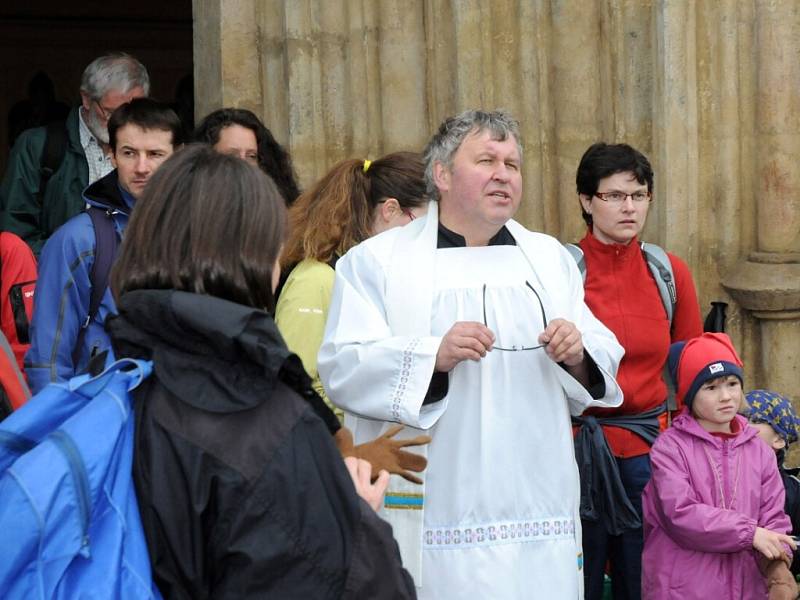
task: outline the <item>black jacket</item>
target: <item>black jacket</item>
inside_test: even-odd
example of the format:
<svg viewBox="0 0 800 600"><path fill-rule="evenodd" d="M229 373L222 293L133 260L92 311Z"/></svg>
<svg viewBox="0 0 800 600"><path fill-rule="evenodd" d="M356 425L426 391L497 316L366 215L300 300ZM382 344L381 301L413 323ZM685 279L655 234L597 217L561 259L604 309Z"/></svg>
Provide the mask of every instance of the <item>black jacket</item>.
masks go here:
<svg viewBox="0 0 800 600"><path fill-rule="evenodd" d="M777 458L779 470L785 490L785 500L784 511L790 518L792 525L791 535L797 536L800 535L800 478L800 469L796 468L788 468L784 466L785 451L781 450L777 455ZM791 571L796 577L800 572L800 551L795 551Z"/></svg>
<svg viewBox="0 0 800 600"><path fill-rule="evenodd" d="M357 494L329 431L308 400L314 393L298 359L288 351L268 313L208 296L163 290L140 290L124 294L109 328L117 357L152 358L155 372L136 391L136 441L134 477L156 582L165 598L217 599L236 598L320 599L327 598L415 598L413 582L402 566L391 530Z"/></svg>

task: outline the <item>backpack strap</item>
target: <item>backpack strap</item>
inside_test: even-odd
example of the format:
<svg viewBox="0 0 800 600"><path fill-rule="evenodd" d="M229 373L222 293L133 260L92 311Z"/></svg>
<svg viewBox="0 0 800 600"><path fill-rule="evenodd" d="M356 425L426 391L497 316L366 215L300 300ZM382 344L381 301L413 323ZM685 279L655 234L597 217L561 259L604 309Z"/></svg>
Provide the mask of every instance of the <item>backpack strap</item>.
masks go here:
<svg viewBox="0 0 800 600"><path fill-rule="evenodd" d="M89 307L86 317L80 328L72 354L73 364L77 364L84 338L89 325L96 317L109 282L110 271L116 257L119 241L115 228L112 210L105 210L95 206L90 206L86 211L91 219L95 234L95 243L94 262L90 274L90 285L91 291Z"/></svg>
<svg viewBox="0 0 800 600"><path fill-rule="evenodd" d="M654 244L641 242L640 246L646 262L653 276L669 321L671 326L677 301L677 293L674 281L674 274L671 263L667 254L662 248Z"/></svg>
<svg viewBox="0 0 800 600"><path fill-rule="evenodd" d="M0 421L6 416L24 404L32 396L24 376L18 365L15 355L5 335L0 332Z"/></svg>
<svg viewBox="0 0 800 600"><path fill-rule="evenodd" d="M583 251L578 245L570 243L565 243L564 246L575 261L581 275L584 284L586 279L586 265Z"/></svg>
<svg viewBox="0 0 800 600"><path fill-rule="evenodd" d="M37 195L40 207L43 203L45 192L50 179L60 167L66 153L68 137L66 125L66 121L57 121L46 124L45 128L45 141L40 161L40 183Z"/></svg>
<svg viewBox="0 0 800 600"><path fill-rule="evenodd" d="M92 397L100 393L108 384L117 372L124 372L127 379L127 388L130 392L152 373L152 361L148 360L128 358L123 358L117 360L106 368L100 374L93 376L82 374L60 384L67 387L71 391L88 398Z"/></svg>
<svg viewBox="0 0 800 600"><path fill-rule="evenodd" d="M671 263L667 254L661 247L650 243L640 242L642 252L655 281L671 327L677 301L677 292L674 280L674 274ZM671 420L671 412L677 410L676 392L667 363L662 376L667 388L667 397L666 404L668 412L668 420Z"/></svg>
<svg viewBox="0 0 800 600"><path fill-rule="evenodd" d="M677 293L674 281L674 274L671 263L667 254L661 247L649 243L641 242L640 246L646 262L653 276L669 321L671 325L677 300ZM567 243L563 245L576 262L584 283L586 279L586 265L583 251L577 244Z"/></svg>

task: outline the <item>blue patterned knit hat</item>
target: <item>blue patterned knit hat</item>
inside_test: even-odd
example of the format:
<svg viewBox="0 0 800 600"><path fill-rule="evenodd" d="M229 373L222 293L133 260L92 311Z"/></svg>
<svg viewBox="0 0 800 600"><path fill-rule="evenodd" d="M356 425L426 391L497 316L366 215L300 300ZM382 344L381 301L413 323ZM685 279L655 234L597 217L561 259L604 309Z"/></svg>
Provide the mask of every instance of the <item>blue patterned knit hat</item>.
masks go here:
<svg viewBox="0 0 800 600"><path fill-rule="evenodd" d="M754 390L747 393L745 397L749 406L749 418L750 422L769 424L785 442L787 446L798 440L798 431L800 427L800 420L790 400L780 394L766 390Z"/></svg>

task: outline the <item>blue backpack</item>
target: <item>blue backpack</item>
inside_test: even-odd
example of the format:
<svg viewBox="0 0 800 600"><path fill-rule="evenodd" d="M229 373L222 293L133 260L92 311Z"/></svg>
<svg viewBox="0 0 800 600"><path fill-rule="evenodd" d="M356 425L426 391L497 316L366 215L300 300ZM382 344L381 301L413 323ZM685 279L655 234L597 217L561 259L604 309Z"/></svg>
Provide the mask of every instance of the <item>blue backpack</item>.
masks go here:
<svg viewBox="0 0 800 600"><path fill-rule="evenodd" d="M50 384L0 424L0 588L4 599L111 598L161 599L160 594L152 581L150 564L132 478L134 423L131 391L151 372L152 363L123 358L95 378L82 374L65 383Z"/></svg>

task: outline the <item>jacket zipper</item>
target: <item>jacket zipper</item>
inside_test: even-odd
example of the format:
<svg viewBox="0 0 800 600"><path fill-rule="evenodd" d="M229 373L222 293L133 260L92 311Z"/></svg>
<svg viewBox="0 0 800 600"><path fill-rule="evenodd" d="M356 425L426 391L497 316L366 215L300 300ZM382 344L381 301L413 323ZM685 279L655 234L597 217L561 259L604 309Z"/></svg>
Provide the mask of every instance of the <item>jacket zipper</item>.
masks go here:
<svg viewBox="0 0 800 600"><path fill-rule="evenodd" d="M90 515L90 499L88 477L83 460L72 438L65 432L57 430L49 436L66 458L74 481L77 494L78 506L81 518L82 534L80 553L85 557L89 557L89 538L88 531Z"/></svg>
<svg viewBox="0 0 800 600"><path fill-rule="evenodd" d="M721 475L724 493L724 497L722 499L722 508L731 508L731 506L725 506L725 498L728 498L728 502L731 503L733 499L730 497L729 480L729 455L728 451L729 447L729 442L728 438L723 440L722 456L723 458L722 471Z"/></svg>

